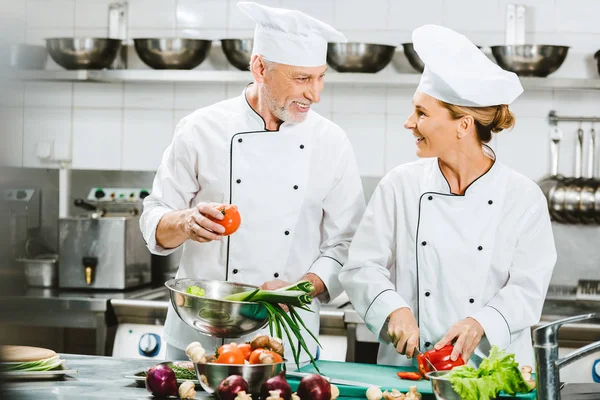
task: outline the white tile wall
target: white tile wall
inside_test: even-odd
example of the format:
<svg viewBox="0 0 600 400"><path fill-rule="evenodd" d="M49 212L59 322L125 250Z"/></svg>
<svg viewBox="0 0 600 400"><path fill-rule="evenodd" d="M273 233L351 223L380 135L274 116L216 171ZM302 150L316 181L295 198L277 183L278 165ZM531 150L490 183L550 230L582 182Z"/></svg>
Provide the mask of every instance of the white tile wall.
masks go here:
<svg viewBox="0 0 600 400"><path fill-rule="evenodd" d="M177 122L195 109L240 94L247 84L113 84L40 82L0 90L0 106L21 108L25 117L20 128L18 116L2 129L22 130L23 163L28 166L48 166L35 158L35 142L41 140L71 140L71 126L74 134L83 131L90 132L88 141L102 147L99 138L119 140L118 151L104 160L93 160L94 154L78 154L86 134L73 136L74 161L91 163L90 168L122 168L134 170L154 170L170 140ZM504 13L509 0L422 0L418 2L399 0L260 0L265 5L299 9L338 28L352 41L367 41L397 45L410 40L412 29L426 23L442 23L463 32L479 45L501 44L504 40ZM321 102L313 108L346 129L355 147L362 174L370 176L381 175L398 164L414 159L414 142L401 126L411 111L414 88L398 88L356 87L326 83ZM531 178L538 179L548 171L547 113L551 108L564 115L600 115L600 91L532 91L526 93L511 106L517 117L517 125L512 132L502 132L493 143L500 159ZM175 36L217 39L224 37L253 37L253 22L236 8L237 0L130 0L129 37L164 37ZM527 39L535 43L571 45L566 62L552 77L598 78L597 64L592 55L600 48L600 30L595 17L600 9L598 2L582 0L520 0L527 5ZM28 43L43 44L46 37L81 35L100 36L106 33L108 4L113 0L23 0L0 2L0 21L21 23L13 37ZM572 136L577 126L564 125L565 142L561 151L561 170L572 171ZM198 69L232 70L216 41L208 58ZM130 68L147 69L130 46L129 56ZM390 65L381 74L396 74L398 70ZM49 59L47 69L62 69Z"/></svg>
<svg viewBox="0 0 600 400"><path fill-rule="evenodd" d="M175 109L196 109L208 106L226 99L227 97L227 88L225 84L175 84Z"/></svg>
<svg viewBox="0 0 600 400"><path fill-rule="evenodd" d="M385 172L384 152L383 154L385 138L383 134L386 125L385 114L333 113L333 121L342 127L348 135L355 150L358 166L360 171L363 176L382 176Z"/></svg>
<svg viewBox="0 0 600 400"><path fill-rule="evenodd" d="M25 85L24 101L25 107L72 107L73 91L73 83L53 82L27 82Z"/></svg>
<svg viewBox="0 0 600 400"><path fill-rule="evenodd" d="M73 27L75 19L75 0L25 0L27 5L27 29L46 28L56 28Z"/></svg>
<svg viewBox="0 0 600 400"><path fill-rule="evenodd" d="M206 0L202 1L192 0L178 0L176 8L177 26L181 28L190 28L213 29L224 28L227 23L227 2L222 0Z"/></svg>
<svg viewBox="0 0 600 400"><path fill-rule="evenodd" d="M132 110L126 109L124 117L124 127L122 143L122 169L136 171L152 171L157 169L160 164L161 158L164 151L171 142L173 133L173 112L170 110Z"/></svg>
<svg viewBox="0 0 600 400"><path fill-rule="evenodd" d="M121 166L122 109L75 108L73 116L73 160L72 164L74 169L120 170Z"/></svg>
<svg viewBox="0 0 600 400"><path fill-rule="evenodd" d="M59 166L56 162L41 160L37 157L37 146L41 143L48 143L51 147L58 146L70 145L71 138L72 118L72 112L71 108L25 108L24 115L23 154L23 167L34 167L55 168Z"/></svg>
<svg viewBox="0 0 600 400"><path fill-rule="evenodd" d="M0 121L3 121L0 125L0 137L2 141L2 146L0 146L0 165L7 166L14 166L18 167L22 166L23 160L23 109L20 107L16 108L0 108Z"/></svg>

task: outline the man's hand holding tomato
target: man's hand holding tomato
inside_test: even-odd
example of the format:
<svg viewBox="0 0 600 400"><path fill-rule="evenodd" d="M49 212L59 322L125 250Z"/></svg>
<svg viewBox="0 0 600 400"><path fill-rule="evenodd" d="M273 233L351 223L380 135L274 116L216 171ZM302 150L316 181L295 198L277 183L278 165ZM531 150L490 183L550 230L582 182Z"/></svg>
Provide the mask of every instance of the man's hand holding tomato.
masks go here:
<svg viewBox="0 0 600 400"><path fill-rule="evenodd" d="M241 217L235 205L214 203L199 203L198 205L190 209L184 214L182 223L184 231L190 239L203 243L215 240L221 240L222 237L230 235L238 229L241 222Z"/></svg>

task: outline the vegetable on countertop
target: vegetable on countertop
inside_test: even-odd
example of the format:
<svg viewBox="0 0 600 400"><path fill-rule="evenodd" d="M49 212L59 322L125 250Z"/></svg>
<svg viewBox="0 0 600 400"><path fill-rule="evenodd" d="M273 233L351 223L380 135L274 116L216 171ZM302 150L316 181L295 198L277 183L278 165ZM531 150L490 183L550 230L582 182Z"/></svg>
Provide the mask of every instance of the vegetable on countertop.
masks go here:
<svg viewBox="0 0 600 400"><path fill-rule="evenodd" d="M313 374L306 376L300 381L297 392L298 396L303 400L307 399L314 400L331 400L331 388L330 383L325 380L321 375L317 374Z"/></svg>
<svg viewBox="0 0 600 400"><path fill-rule="evenodd" d="M178 394L181 399L192 399L196 396L195 385L193 382L189 381L184 381L179 387Z"/></svg>
<svg viewBox="0 0 600 400"><path fill-rule="evenodd" d="M495 398L502 391L507 394L513 396L519 393L527 393L532 390L531 386L526 382L517 362L516 363L514 354L509 354L504 351L500 350L496 346L492 346L489 357L483 359L478 369L472 367L467 365L454 368L447 376L451 383L453 388L463 400L486 400Z"/></svg>
<svg viewBox="0 0 600 400"><path fill-rule="evenodd" d="M237 395L234 400L252 400L251 394L248 394L244 391L240 391Z"/></svg>
<svg viewBox="0 0 600 400"><path fill-rule="evenodd" d="M421 374L418 372L398 372L397 374L400 379L411 380L417 381L422 379L423 378Z"/></svg>
<svg viewBox="0 0 600 400"><path fill-rule="evenodd" d="M396 389L392 389L391 393L386 390L383 394L383 399L388 400L401 400L405 399L406 395L402 393Z"/></svg>
<svg viewBox="0 0 600 400"><path fill-rule="evenodd" d="M177 383L177 379L173 370L169 367L169 363L167 362L155 365L148 370L145 381L147 390L155 396L159 397L172 396L177 396L178 392Z"/></svg>
<svg viewBox="0 0 600 400"><path fill-rule="evenodd" d="M366 392L366 396L368 400L380 400L383 398L383 394L380 388L375 386L369 388Z"/></svg>
<svg viewBox="0 0 600 400"><path fill-rule="evenodd" d="M411 386L409 387L409 391L410 392L406 393L405 399L408 400L421 400L422 398L422 394L417 391L417 387L415 386Z"/></svg>
<svg viewBox="0 0 600 400"><path fill-rule="evenodd" d="M247 393L248 391L248 385L242 376L236 375L231 375L223 380L219 385L217 390L218 396L220 400L234 400L238 397L238 393L242 392Z"/></svg>
<svg viewBox="0 0 600 400"><path fill-rule="evenodd" d="M285 370L276 375L268 379L262 386L261 391L261 397L266 398L273 391L278 391L279 393L278 397L282 398L284 400L290 400L292 394L290 385L285 378Z"/></svg>

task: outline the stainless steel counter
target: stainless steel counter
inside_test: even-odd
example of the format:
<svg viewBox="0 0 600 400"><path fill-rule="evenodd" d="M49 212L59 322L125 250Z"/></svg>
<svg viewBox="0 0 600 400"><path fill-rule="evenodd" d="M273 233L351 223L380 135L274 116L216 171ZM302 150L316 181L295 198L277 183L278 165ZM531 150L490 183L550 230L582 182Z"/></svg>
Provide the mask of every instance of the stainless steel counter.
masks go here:
<svg viewBox="0 0 600 400"><path fill-rule="evenodd" d="M83 291L27 288L23 289L15 288L9 293L0 297L0 323L7 323L25 326L31 326L69 328L84 328L95 329L97 355L106 355L107 333L108 327L117 323L111 304L112 300L131 300L151 298L159 293L164 294L164 286L152 285L126 291Z"/></svg>
<svg viewBox="0 0 600 400"><path fill-rule="evenodd" d="M125 399L129 400L154 398L145 389L138 387L133 381L124 379L124 376L146 369L154 365L157 361L137 360L129 360L107 357L72 355L60 355L66 360L66 364L69 369L74 369L79 372L68 377L64 380L52 381L9 382L5 388L5 393L0 394L0 398L17 399L97 399ZM199 391L196 398L209 398L208 393Z"/></svg>

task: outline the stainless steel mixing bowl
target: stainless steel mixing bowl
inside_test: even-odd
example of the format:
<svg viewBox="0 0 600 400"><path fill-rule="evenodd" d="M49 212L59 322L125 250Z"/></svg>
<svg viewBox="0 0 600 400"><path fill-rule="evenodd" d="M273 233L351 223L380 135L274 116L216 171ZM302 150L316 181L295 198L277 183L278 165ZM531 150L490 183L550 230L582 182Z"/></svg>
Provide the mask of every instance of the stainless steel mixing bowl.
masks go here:
<svg viewBox="0 0 600 400"><path fill-rule="evenodd" d="M461 400L461 398L458 394L452 387L450 380L448 380L446 376L450 371L434 371L426 374L429 378L431 382L433 392L437 400Z"/></svg>
<svg viewBox="0 0 600 400"><path fill-rule="evenodd" d="M241 70L248 71L253 47L253 39L222 39L221 41L222 49L228 61L235 67Z"/></svg>
<svg viewBox="0 0 600 400"><path fill-rule="evenodd" d="M253 364L237 365L209 363L199 363L195 364L196 375L203 389L207 392L211 394L216 392L220 383L229 376L234 375L242 376L248 384L248 390L253 396L253 398L257 398L261 390L262 385L269 379L281 372L284 368L285 362L273 364Z"/></svg>
<svg viewBox="0 0 600 400"><path fill-rule="evenodd" d="M424 70L424 64L414 49L413 43L402 43L404 53L410 64L416 71L422 73Z"/></svg>
<svg viewBox="0 0 600 400"><path fill-rule="evenodd" d="M121 40L117 39L99 38L83 37L81 38L46 38L46 45L48 52L53 60L59 65L68 70L89 69L101 69L108 68L115 59L122 44Z"/></svg>
<svg viewBox="0 0 600 400"><path fill-rule="evenodd" d="M203 280L180 278L167 281L165 285L169 289L171 302L178 316L188 325L203 334L220 338L235 338L244 336L254 332L266 326L268 322L268 316L266 308L261 304L250 302L245 302L221 300L228 295L254 289L257 287L222 281ZM200 297L185 293L192 284L205 290L205 296Z"/></svg>
<svg viewBox="0 0 600 400"><path fill-rule="evenodd" d="M212 45L212 41L200 39L170 38L134 38L134 45L136 52L140 58L145 64L154 69L192 69L198 66L205 60L208 55Z"/></svg>
<svg viewBox="0 0 600 400"><path fill-rule="evenodd" d="M389 64L393 57L395 52L395 46L364 43L329 43L327 53L327 63L335 70L339 72L355 72L374 73L379 71Z"/></svg>
<svg viewBox="0 0 600 400"><path fill-rule="evenodd" d="M520 76L526 76L545 77L554 72L561 66L568 54L569 47L565 46L543 45L511 45L509 46L491 46L492 52L499 66L504 69L515 73Z"/></svg>

